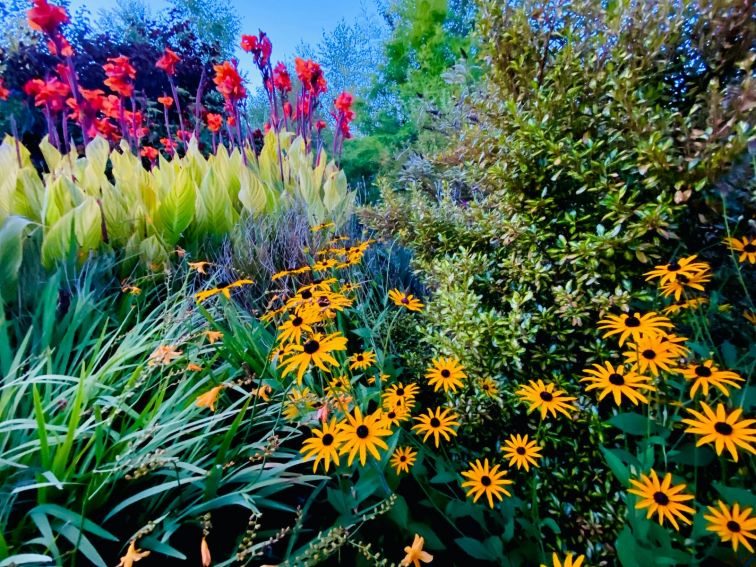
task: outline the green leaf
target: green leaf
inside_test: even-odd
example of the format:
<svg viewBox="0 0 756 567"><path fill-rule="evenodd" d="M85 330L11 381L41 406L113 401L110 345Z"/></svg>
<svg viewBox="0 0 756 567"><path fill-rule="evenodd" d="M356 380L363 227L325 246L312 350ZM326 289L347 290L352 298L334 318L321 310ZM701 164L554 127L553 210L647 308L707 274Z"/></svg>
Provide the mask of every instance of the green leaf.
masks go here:
<svg viewBox="0 0 756 567"><path fill-rule="evenodd" d="M645 435L649 431L652 435L658 429L655 423L642 415L641 414L629 412L630 413L622 413L615 415L607 421L609 423L624 432L633 435Z"/></svg>
<svg viewBox="0 0 756 567"><path fill-rule="evenodd" d="M5 220L0 228L0 296L8 299L15 294L19 271L23 258L23 245L26 228L32 223L27 219L17 216L10 216Z"/></svg>
<svg viewBox="0 0 756 567"><path fill-rule="evenodd" d="M53 563L53 559L45 555L27 553L29 554L18 554L7 557L0 562L0 567L10 567L18 565L48 563Z"/></svg>
<svg viewBox="0 0 756 567"><path fill-rule="evenodd" d="M714 482L713 485L726 502L731 505L738 502L743 507L749 507L756 508L756 494L751 490L733 487L729 487L719 482Z"/></svg>
<svg viewBox="0 0 756 567"><path fill-rule="evenodd" d="M620 457L617 449L609 449L600 444L600 449L604 455L608 466L615 476L622 484L626 486L629 484L630 472L628 468Z"/></svg>
<svg viewBox="0 0 756 567"><path fill-rule="evenodd" d="M195 215L196 199L195 185L188 171L182 170L166 196L161 202L156 212L154 220L155 230L161 235L170 248L177 243L182 234L190 225Z"/></svg>
<svg viewBox="0 0 756 567"><path fill-rule="evenodd" d="M468 537L455 538L455 543L468 555L472 558L487 561L493 561L497 560L498 556L492 553L490 549L483 543L478 540Z"/></svg>

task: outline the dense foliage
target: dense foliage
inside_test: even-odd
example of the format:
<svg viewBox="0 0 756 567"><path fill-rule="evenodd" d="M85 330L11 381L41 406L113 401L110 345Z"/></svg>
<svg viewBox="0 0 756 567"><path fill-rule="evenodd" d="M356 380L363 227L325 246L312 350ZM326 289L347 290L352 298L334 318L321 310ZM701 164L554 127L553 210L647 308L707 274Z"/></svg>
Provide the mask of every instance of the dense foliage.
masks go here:
<svg viewBox="0 0 756 567"><path fill-rule="evenodd" d="M395 0L377 5L388 32L344 22L290 66L275 61L267 34L242 35L239 45L263 77L255 96L227 52L237 36L227 3L180 1L168 15L152 18L138 0L100 29L106 60L78 52L91 26L45 0L13 1L10 9L36 32L8 23L2 42L41 66L18 83L22 69L6 69L0 88L0 107L11 133L0 146L0 497L0 564L87 564L129 567L177 561L209 565L489 565L550 567L748 564L756 537L756 385L756 306L751 292L756 282L756 130L756 8L740 1L634 3ZM353 215L358 186L369 203ZM39 140L23 135L33 120Z"/></svg>

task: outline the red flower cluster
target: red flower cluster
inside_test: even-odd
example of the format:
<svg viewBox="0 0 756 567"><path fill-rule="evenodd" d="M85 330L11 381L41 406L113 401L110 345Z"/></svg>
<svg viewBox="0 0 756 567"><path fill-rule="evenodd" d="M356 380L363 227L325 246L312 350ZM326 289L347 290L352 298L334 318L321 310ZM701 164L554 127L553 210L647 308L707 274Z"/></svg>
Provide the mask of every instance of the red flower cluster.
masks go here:
<svg viewBox="0 0 756 567"><path fill-rule="evenodd" d="M208 128L211 132L216 133L221 129L223 120L221 114L209 113L206 116L206 121Z"/></svg>
<svg viewBox="0 0 756 567"><path fill-rule="evenodd" d="M278 90L283 94L290 92L292 88L291 78L284 63L279 62L273 70L273 87Z"/></svg>
<svg viewBox="0 0 756 567"><path fill-rule="evenodd" d="M260 30L259 37L251 35L242 35L241 46L244 51L253 53L255 64L262 69L269 64L272 50L272 45L269 39L265 33Z"/></svg>
<svg viewBox="0 0 756 567"><path fill-rule="evenodd" d="M174 101L172 97L168 96L161 96L163 97L158 97L157 101L166 107L169 108L172 106Z"/></svg>
<svg viewBox="0 0 756 567"><path fill-rule="evenodd" d="M47 0L34 0L34 7L27 11L27 17L30 28L40 31L52 37L58 35L60 25L70 22L66 10L62 7L48 4Z"/></svg>
<svg viewBox="0 0 756 567"><path fill-rule="evenodd" d="M159 155L159 151L155 148L150 146L144 146L141 150L141 156L147 158L151 161L155 161Z"/></svg>
<svg viewBox="0 0 756 567"><path fill-rule="evenodd" d="M327 84L324 75L320 66L311 60L307 60L297 57L295 60L295 70L298 77L302 83L305 90L312 95L316 96L327 91Z"/></svg>
<svg viewBox="0 0 756 567"><path fill-rule="evenodd" d="M174 76L176 72L176 66L181 60L177 53L166 47L163 54L156 63L156 67L165 71L170 76Z"/></svg>
<svg viewBox="0 0 756 567"><path fill-rule="evenodd" d="M7 100L9 96L9 91L4 85L4 80L1 76L0 79L0 100Z"/></svg>
<svg viewBox="0 0 756 567"><path fill-rule="evenodd" d="M247 93L242 83L242 80L235 66L230 61L226 61L220 65L214 65L214 69L216 74L214 78L214 82L218 91L222 94L227 101L234 102L246 97Z"/></svg>
<svg viewBox="0 0 756 567"><path fill-rule="evenodd" d="M64 101L70 92L69 86L61 81L56 77L47 80L37 79L30 79L24 86L24 92L30 96L34 96L34 100L35 106L41 107L45 107L54 112L59 112L63 110L64 106Z"/></svg>
<svg viewBox="0 0 756 567"><path fill-rule="evenodd" d="M121 96L128 97L132 96L134 89L133 81L136 77L136 69L131 65L128 56L121 56L114 58L108 58L108 62L103 67L108 78L103 82L112 90Z"/></svg>

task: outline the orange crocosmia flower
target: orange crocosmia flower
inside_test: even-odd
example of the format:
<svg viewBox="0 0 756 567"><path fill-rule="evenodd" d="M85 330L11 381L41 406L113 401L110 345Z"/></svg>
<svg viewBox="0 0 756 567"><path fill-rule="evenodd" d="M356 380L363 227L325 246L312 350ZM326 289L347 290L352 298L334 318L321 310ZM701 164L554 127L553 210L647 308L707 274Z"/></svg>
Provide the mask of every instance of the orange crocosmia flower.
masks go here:
<svg viewBox="0 0 756 567"><path fill-rule="evenodd" d="M235 66L230 61L226 61L221 64L213 66L215 73L214 82L218 91L229 101L237 101L247 96L247 92L242 83L242 80Z"/></svg>
<svg viewBox="0 0 756 567"><path fill-rule="evenodd" d="M206 122L209 130L214 133L218 132L222 126L222 117L220 114L208 113L206 116Z"/></svg>
<svg viewBox="0 0 756 567"><path fill-rule="evenodd" d="M147 157L150 161L154 161L159 155L159 151L155 148L150 146L146 146L142 148L140 153L142 157Z"/></svg>
<svg viewBox="0 0 756 567"><path fill-rule="evenodd" d="M107 78L104 82L109 88L121 96L126 97L131 97L134 91L134 86L132 82L136 77L136 69L131 65L128 57L122 55L114 58L108 58L108 62L103 67Z"/></svg>
<svg viewBox="0 0 756 567"><path fill-rule="evenodd" d="M30 27L35 30L40 31L52 36L58 34L58 29L61 25L69 22L69 18L66 10L62 7L48 4L47 0L34 0L34 7L27 11L27 19Z"/></svg>
<svg viewBox="0 0 756 567"><path fill-rule="evenodd" d="M201 371L202 369L202 367L194 363L189 363L186 368L187 371Z"/></svg>
<svg viewBox="0 0 756 567"><path fill-rule="evenodd" d="M167 74L171 76L175 75L176 70L176 66L181 60L177 53L166 47L163 54L155 64L157 68L164 70Z"/></svg>
<svg viewBox="0 0 756 567"><path fill-rule="evenodd" d="M173 98L169 96L161 96L163 97L158 97L157 101L163 105L169 108L173 105Z"/></svg>

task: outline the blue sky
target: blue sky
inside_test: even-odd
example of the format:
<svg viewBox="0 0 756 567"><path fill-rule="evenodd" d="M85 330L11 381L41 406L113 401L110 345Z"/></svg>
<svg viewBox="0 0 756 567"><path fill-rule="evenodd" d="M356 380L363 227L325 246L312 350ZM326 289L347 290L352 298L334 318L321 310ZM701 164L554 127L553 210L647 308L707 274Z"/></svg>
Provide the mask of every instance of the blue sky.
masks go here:
<svg viewBox="0 0 756 567"><path fill-rule="evenodd" d="M333 29L342 18L350 23L368 11L374 11L374 4L372 0L228 0L236 9L242 21L242 33L256 34L260 28L269 35L274 46L273 59L291 59L296 53L296 48L302 41L314 45L320 40L323 31ZM95 15L101 8L112 8L117 4L117 0L71 0L71 8L85 6ZM155 13L168 4L166 0L146 0Z"/></svg>

